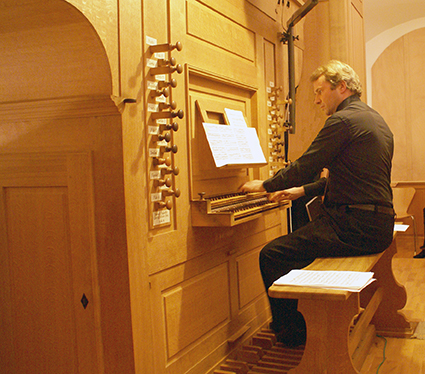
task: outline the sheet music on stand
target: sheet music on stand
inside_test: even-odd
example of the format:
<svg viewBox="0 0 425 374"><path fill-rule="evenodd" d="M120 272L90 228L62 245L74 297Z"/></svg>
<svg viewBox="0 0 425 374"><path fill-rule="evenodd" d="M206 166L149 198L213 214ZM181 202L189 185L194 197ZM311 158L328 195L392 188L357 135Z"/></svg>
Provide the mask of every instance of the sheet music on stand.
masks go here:
<svg viewBox="0 0 425 374"><path fill-rule="evenodd" d="M243 116L242 112L228 109L226 107L225 111L229 125L223 124L219 124L203 123L204 130L213 156L216 167L236 165L250 165L261 166L267 164L255 128L248 127Z"/></svg>
<svg viewBox="0 0 425 374"><path fill-rule="evenodd" d="M342 290L354 292L359 292L376 279L373 278L374 272L333 271L298 270L296 269L291 271L274 282L274 285L281 286L296 286Z"/></svg>

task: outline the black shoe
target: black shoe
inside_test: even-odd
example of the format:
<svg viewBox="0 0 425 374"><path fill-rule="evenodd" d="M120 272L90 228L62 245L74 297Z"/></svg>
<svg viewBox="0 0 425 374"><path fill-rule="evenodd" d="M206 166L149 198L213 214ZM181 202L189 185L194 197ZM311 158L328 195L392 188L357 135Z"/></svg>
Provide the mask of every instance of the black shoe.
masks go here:
<svg viewBox="0 0 425 374"><path fill-rule="evenodd" d="M291 321L291 322L283 327L280 332L276 334L277 341L280 342L289 348L295 348L304 345L306 342L306 326L305 321L301 313L298 312L295 317Z"/></svg>
<svg viewBox="0 0 425 374"><path fill-rule="evenodd" d="M425 258L425 249L423 249L420 253L414 256L414 258Z"/></svg>
<svg viewBox="0 0 425 374"><path fill-rule="evenodd" d="M300 346L305 345L306 341L306 330L304 329L283 329L276 337L278 342L282 343L284 345L289 348L296 348Z"/></svg>

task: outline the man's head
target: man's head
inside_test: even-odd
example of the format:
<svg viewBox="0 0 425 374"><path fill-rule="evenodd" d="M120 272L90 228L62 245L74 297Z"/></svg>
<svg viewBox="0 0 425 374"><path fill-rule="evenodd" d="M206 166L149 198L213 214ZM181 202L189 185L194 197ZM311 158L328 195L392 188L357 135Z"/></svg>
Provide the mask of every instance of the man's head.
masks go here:
<svg viewBox="0 0 425 374"><path fill-rule="evenodd" d="M315 103L324 111L326 115L332 115L336 110L340 103L348 97L354 95L361 96L362 92L361 84L358 76L350 66L337 60L331 60L331 61L315 70L309 79L313 82L315 97Z"/></svg>

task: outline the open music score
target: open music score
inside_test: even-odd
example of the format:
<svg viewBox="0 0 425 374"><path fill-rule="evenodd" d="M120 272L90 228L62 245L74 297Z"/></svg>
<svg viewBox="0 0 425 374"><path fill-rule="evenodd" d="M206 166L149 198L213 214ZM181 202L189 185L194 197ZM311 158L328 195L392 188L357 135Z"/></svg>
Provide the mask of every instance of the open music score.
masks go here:
<svg viewBox="0 0 425 374"><path fill-rule="evenodd" d="M246 167L253 166L259 167L267 164L255 128L248 127L242 112L240 111L224 108L226 121L226 124L203 123L205 133L216 167L241 167L242 164Z"/></svg>
<svg viewBox="0 0 425 374"><path fill-rule="evenodd" d="M290 201L276 202L271 202L268 198L267 193L238 193L234 193L204 197L203 195L199 200L192 201L192 226L234 226L252 220L259 218L263 212L285 206L290 207Z"/></svg>

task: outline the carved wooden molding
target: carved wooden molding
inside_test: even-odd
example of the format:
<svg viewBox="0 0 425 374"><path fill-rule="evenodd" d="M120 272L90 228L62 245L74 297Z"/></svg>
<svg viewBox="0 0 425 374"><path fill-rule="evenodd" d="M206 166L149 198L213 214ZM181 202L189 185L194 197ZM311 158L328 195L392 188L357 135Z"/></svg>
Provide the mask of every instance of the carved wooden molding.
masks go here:
<svg viewBox="0 0 425 374"><path fill-rule="evenodd" d="M104 116L119 115L118 109L111 98L105 95L101 96L75 97L55 99L42 100L23 102L13 102L0 104L0 115L3 122L18 122L32 120L57 119L60 118L75 118L99 116Z"/></svg>

